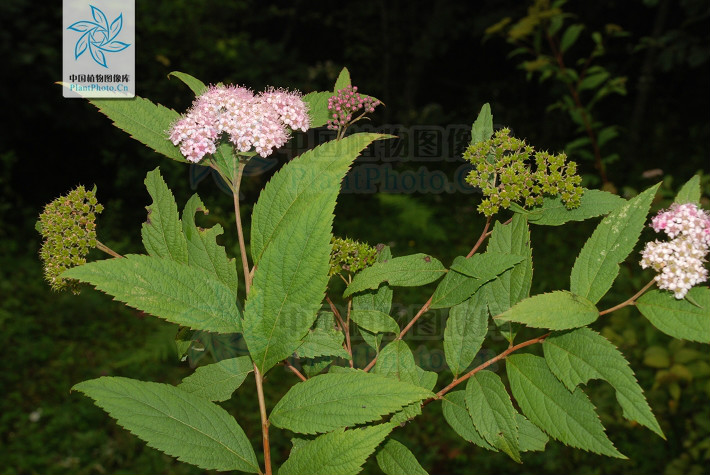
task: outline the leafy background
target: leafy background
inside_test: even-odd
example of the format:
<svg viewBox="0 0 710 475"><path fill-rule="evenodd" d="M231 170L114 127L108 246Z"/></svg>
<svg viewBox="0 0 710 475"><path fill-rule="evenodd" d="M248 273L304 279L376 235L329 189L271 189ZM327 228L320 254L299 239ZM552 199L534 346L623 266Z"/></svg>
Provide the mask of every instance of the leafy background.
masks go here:
<svg viewBox="0 0 710 475"><path fill-rule="evenodd" d="M65 100L55 82L61 78L61 6L38 8L29 0L9 0L0 4L1 17L13 19L0 30L0 48L5 66L0 97L4 106L0 143L0 340L5 363L0 378L4 392L0 409L0 465L7 474L56 473L202 473L149 448L113 422L87 398L68 390L77 382L107 374L174 383L193 371L173 355L174 327L127 309L98 293L86 290L79 296L51 293L42 280L34 222L45 203L78 184L98 184L98 198L107 206L99 221L99 238L120 253L140 251L140 224L150 200L142 184L146 173L158 165L182 205L193 191L186 166L159 158L117 130L86 102ZM484 30L505 16L523 17L528 4L519 1L445 2L359 2L356 7L321 1L273 5L266 2L177 0L170 2L137 2L137 93L180 111L190 105L190 92L168 72L179 69L209 82L234 82L260 90L267 85L288 86L305 91L329 89L342 66L347 66L360 89L387 104L373 115L373 124L431 125L470 124L483 103L490 101L495 119L542 149L559 150L576 137L573 123L562 113L544 111L562 92L552 83L527 82L503 40L482 41ZM623 133L612 145L622 158L610 166L610 177L626 198L663 179L661 195L669 199L682 183L710 163L710 7L702 0L571 3L567 8L592 30L613 22L631 34L611 41L601 62L616 75L627 76L628 95L600 102L597 119L621 126ZM589 392L612 439L630 461L611 460L550 443L547 452L527 454L521 467L504 456L476 449L442 426L441 404L433 404L395 437L414 451L431 474L467 473L474 464L479 473L630 473L701 474L710 462L710 363L707 347L671 340L653 328L628 307L592 326L620 347L632 365L669 441L663 441L623 420L610 385L592 381ZM335 232L373 243L388 243L396 255L429 252L446 264L469 249L483 222L475 213L476 195L454 194L344 194L336 209ZM567 224L563 233L532 229L535 276L533 292L565 288L570 267L594 223ZM408 343L419 357L428 361L442 382L451 377L444 368L440 344L446 313L431 311L414 330ZM230 200L208 178L196 186L211 211L204 224L222 223L232 255L237 255L230 217ZM255 447L260 441L258 415L250 384L245 384L224 407L237 416ZM607 298L610 305L626 299L649 278L630 261ZM400 321L405 321L433 289L398 291L394 299ZM271 408L294 377L276 368L264 384ZM391 163L396 171L438 167L450 175L461 162L425 164L403 160ZM247 179L243 187L246 202L254 202L273 169ZM282 431L273 431L274 457L284 460L290 445ZM493 340L485 350L497 353L507 343ZM582 173L593 173L591 166L583 164ZM377 472L374 463L364 473Z"/></svg>

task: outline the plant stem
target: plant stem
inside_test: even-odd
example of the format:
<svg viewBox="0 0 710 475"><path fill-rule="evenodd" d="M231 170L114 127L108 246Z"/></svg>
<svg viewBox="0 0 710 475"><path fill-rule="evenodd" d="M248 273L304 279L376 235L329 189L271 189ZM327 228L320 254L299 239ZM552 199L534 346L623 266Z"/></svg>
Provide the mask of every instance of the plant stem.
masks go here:
<svg viewBox="0 0 710 475"><path fill-rule="evenodd" d="M346 349L350 357L349 364L351 368L354 368L354 365L352 349L350 333L349 329L350 327L350 317L352 305L352 298L349 297L347 304L347 312L345 324Z"/></svg>
<svg viewBox="0 0 710 475"><path fill-rule="evenodd" d="M242 174L243 170L245 166L245 162L235 157L239 162L236 176L232 179L233 196L233 200L235 212L235 218L238 236L240 250L245 282L245 289L247 296L251 287L252 275L249 266L241 220L239 201L239 192Z"/></svg>
<svg viewBox="0 0 710 475"><path fill-rule="evenodd" d="M605 168L601 158L601 154L595 133L594 132L586 109L582 104L578 91L571 83L566 83L573 100L579 111L583 122L583 125L592 145L595 159L595 168L597 169L604 184L608 183ZM562 53L546 30L545 34L551 49L560 69L563 74L567 69L563 59Z"/></svg>
<svg viewBox="0 0 710 475"><path fill-rule="evenodd" d="M426 400L422 403L422 407L431 402L439 399L459 384L467 380L478 372L482 370L496 362L506 358L509 355L517 350L534 344L543 342L550 334L550 332L539 337L534 338L510 347L503 352L488 360L472 370L470 372L459 378L455 378L451 383L441 390L433 397Z"/></svg>
<svg viewBox="0 0 710 475"><path fill-rule="evenodd" d="M396 340L401 340L404 336L412 327L421 316L428 310L431 305L433 298L433 294L425 303L414 317L400 333L396 338Z"/></svg>
<svg viewBox="0 0 710 475"><path fill-rule="evenodd" d="M402 340L405 335L413 326L422 315L428 311L432 303L433 295L432 295L395 339L398 340ZM488 232L492 218L488 216L485 226L476 243L466 257L469 258L476 252L483 242L492 233ZM376 355L364 369L367 373L375 364L377 359Z"/></svg>
<svg viewBox="0 0 710 475"><path fill-rule="evenodd" d="M99 241L97 239L96 244L96 248L116 258L123 258L123 256L117 253Z"/></svg>
<svg viewBox="0 0 710 475"><path fill-rule="evenodd" d="M466 257L466 258L470 258L478 249L485 239L487 237L490 235L488 232L492 218L491 216L488 216L484 228L478 240Z"/></svg>
<svg viewBox="0 0 710 475"><path fill-rule="evenodd" d="M258 400L259 404L261 419L262 435L265 469L265 475L272 475L269 438L269 422L266 413L265 403L263 389L263 378L256 364L254 364L254 371L257 389Z"/></svg>
<svg viewBox="0 0 710 475"><path fill-rule="evenodd" d="M284 360L284 362L285 366L297 376L302 381L306 381L307 379L297 368L292 365L286 360Z"/></svg>
<svg viewBox="0 0 710 475"><path fill-rule="evenodd" d="M598 316L602 316L624 307L630 305L634 305L636 300L644 293L655 284L655 280L652 280L648 283L640 290L634 295L625 301L617 305L605 310L600 312Z"/></svg>
<svg viewBox="0 0 710 475"><path fill-rule="evenodd" d="M329 305L334 315L335 316L339 326L344 330L345 326L345 322L343 321L340 313L335 305L332 301L329 296L326 295L325 299Z"/></svg>

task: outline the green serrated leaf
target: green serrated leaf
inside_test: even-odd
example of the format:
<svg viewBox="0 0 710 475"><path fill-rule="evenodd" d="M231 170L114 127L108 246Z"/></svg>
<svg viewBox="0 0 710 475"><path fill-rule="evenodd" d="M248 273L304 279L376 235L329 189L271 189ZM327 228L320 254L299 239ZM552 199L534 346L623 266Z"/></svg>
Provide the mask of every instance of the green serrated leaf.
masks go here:
<svg viewBox="0 0 710 475"><path fill-rule="evenodd" d="M468 276L455 271L451 269L444 277L437 287L432 297L431 309L446 308L453 307L460 304L476 293L485 283L483 280Z"/></svg>
<svg viewBox="0 0 710 475"><path fill-rule="evenodd" d="M333 363L338 358L331 356L323 356L310 359L307 358L300 361L303 370L306 376L310 378L320 373Z"/></svg>
<svg viewBox="0 0 710 475"><path fill-rule="evenodd" d="M420 465L416 458L408 448L396 440L389 439L376 454L376 459L381 470L387 475L428 475L427 471Z"/></svg>
<svg viewBox="0 0 710 475"><path fill-rule="evenodd" d="M220 333L241 332L241 320L232 291L207 271L167 259L140 255L128 255L121 259L117 258L92 262L65 271L62 276L92 284L98 289L111 295L130 306L137 309L189 328Z"/></svg>
<svg viewBox="0 0 710 475"><path fill-rule="evenodd" d="M73 389L80 391L91 398L123 427L145 441L150 446L177 458L181 461L206 469L223 471L236 470L252 473L260 472L254 451L241 427L225 410L214 403L170 385L150 382L145 382L119 377L103 377L76 384Z"/></svg>
<svg viewBox="0 0 710 475"><path fill-rule="evenodd" d="M416 384L428 390L433 391L438 379L437 373L430 371L423 370L421 367L417 366L416 368L417 374L417 379Z"/></svg>
<svg viewBox="0 0 710 475"><path fill-rule="evenodd" d="M314 325L313 329L319 330L330 331L337 330L335 322L335 315L330 311L325 311L321 310L318 314L318 316Z"/></svg>
<svg viewBox="0 0 710 475"><path fill-rule="evenodd" d="M229 399L234 391L239 388L249 373L253 371L253 365L251 359L247 356L231 358L197 368L193 374L185 378L177 387L182 390L211 401L224 401Z"/></svg>
<svg viewBox="0 0 710 475"><path fill-rule="evenodd" d="M308 106L308 111L310 118L310 127L315 128L320 127L326 124L330 118L328 107L328 100L333 96L333 92L311 92L302 97L302 99Z"/></svg>
<svg viewBox="0 0 710 475"><path fill-rule="evenodd" d="M528 221L536 225L559 226L571 221L580 221L607 214L623 205L626 201L617 195L607 192L599 190L587 190L585 189L581 199L580 206L573 209L568 209L559 197L545 197L541 206L530 211L528 215Z"/></svg>
<svg viewBox="0 0 710 475"><path fill-rule="evenodd" d="M351 319L360 327L372 333L394 333L398 334L400 330L399 326L393 318L386 314L377 310L353 310L351 313Z"/></svg>
<svg viewBox="0 0 710 475"><path fill-rule="evenodd" d="M389 316L392 304L393 290L386 284L382 284L375 290L363 291L352 297L353 312L364 310L367 311L377 311ZM392 256L389 246L385 246L378 254L376 262L384 262L390 260Z"/></svg>
<svg viewBox="0 0 710 475"><path fill-rule="evenodd" d="M177 78L190 88L196 97L202 94L207 91L207 86L200 80L188 74L181 72L177 71L173 71L168 74L168 77L173 76Z"/></svg>
<svg viewBox="0 0 710 475"><path fill-rule="evenodd" d="M521 463L518 442L518 428L515 416L517 412L514 407L500 377L490 371L479 371L468 380L465 392L465 400L467 409L479 434L490 444L509 455L516 462Z"/></svg>
<svg viewBox="0 0 710 475"><path fill-rule="evenodd" d="M477 295L450 309L444 334L444 350L447 363L456 378L472 363L480 348L488 331L488 311L485 301Z"/></svg>
<svg viewBox="0 0 710 475"><path fill-rule="evenodd" d="M497 453L497 449L484 440L475 427L470 415L466 407L465 396L465 391L458 390L447 393L442 399L442 410L444 417L447 422L454 430L458 434L466 440L479 446Z"/></svg>
<svg viewBox="0 0 710 475"><path fill-rule="evenodd" d="M383 336L380 332L388 332L399 333L399 326L389 315L392 303L393 291L387 284L381 284L377 290L370 290L358 293L352 297L352 303L353 309L350 317L358 324L358 330L364 341L378 353ZM377 257L377 262L383 262L392 258L391 252L389 246L385 246L380 252ZM375 321L367 321L368 317L374 317ZM382 317L383 314L393 321L391 323L388 319ZM362 325L366 325L374 330L367 329Z"/></svg>
<svg viewBox="0 0 710 475"><path fill-rule="evenodd" d="M379 353L381 344L384 336L382 333L374 333L367 330L361 327L358 327L358 331L362 338L365 343L374 349L375 349L376 353Z"/></svg>
<svg viewBox="0 0 710 475"><path fill-rule="evenodd" d="M218 224L209 229L198 228L195 224L195 215L198 210L207 215L209 212L196 193L188 201L182 213L182 231L187 244L188 265L201 268L211 273L221 281L231 290L236 298L238 286L238 278L235 260L228 258L224 247L218 245L216 240L223 232L222 226Z"/></svg>
<svg viewBox="0 0 710 475"><path fill-rule="evenodd" d="M360 371L348 371L343 373L330 373L319 375L293 386L276 405L272 411L269 420L273 425L300 433L312 434L326 432L343 427L375 421L384 415L400 410L405 406L432 396L432 392L418 386L377 374Z"/></svg>
<svg viewBox="0 0 710 475"><path fill-rule="evenodd" d="M147 207L148 213L147 221L142 225L141 231L143 243L149 255L156 257L168 258L181 263L188 263L187 243L181 229L181 225L175 200L172 193L163 179L160 173L159 167L157 167L146 175L145 184L150 195L153 200L152 204Z"/></svg>
<svg viewBox="0 0 710 475"><path fill-rule="evenodd" d="M525 257L512 254L491 252L483 254L475 254L469 258L457 257L452 264L451 269L463 274L483 280L485 282L494 278L522 261Z"/></svg>
<svg viewBox="0 0 710 475"><path fill-rule="evenodd" d="M534 296L521 301L502 314L494 317L496 319L521 323L534 328L545 328L555 330L564 330L588 325L598 318L599 312L595 305L585 298L566 291L556 291Z"/></svg>
<svg viewBox="0 0 710 475"><path fill-rule="evenodd" d="M348 70L345 66L339 74L334 87L334 92L337 92L342 89L346 87L351 85L351 78Z"/></svg>
<svg viewBox="0 0 710 475"><path fill-rule="evenodd" d="M617 399L623 410L624 417L647 427L665 439L661 429L648 404L628 362L614 345L601 335L588 328L580 328L569 332L556 334L547 338L543 344L545 359L550 369L571 392L580 384L585 384L592 379L605 380L615 388Z"/></svg>
<svg viewBox="0 0 710 475"><path fill-rule="evenodd" d="M381 283L386 282L391 286L419 286L427 284L440 278L447 272L440 261L428 255L419 253L407 256L397 257L385 262L378 262L358 273L342 295L345 297L369 289L377 289Z"/></svg>
<svg viewBox="0 0 710 475"><path fill-rule="evenodd" d="M90 103L97 107L99 111L108 117L116 127L126 132L133 138L159 153L179 162L187 162L178 148L168 138L168 131L174 122L179 121L180 115L175 111L138 96L131 99L89 99Z"/></svg>
<svg viewBox="0 0 710 475"><path fill-rule="evenodd" d="M414 403L406 406L402 410L397 412L391 416L390 421L395 424L403 424L422 414L422 403L418 401ZM430 371L426 371L419 367L415 366L416 375L414 383L415 384L432 392L437 382L438 377L436 373Z"/></svg>
<svg viewBox="0 0 710 475"><path fill-rule="evenodd" d="M626 458L613 445L606 435L592 404L584 392L579 387L572 393L555 377L548 367L543 358L528 354L510 355L506 360L506 367L512 393L523 413L529 420L552 437L570 446L601 454L619 458Z"/></svg>
<svg viewBox="0 0 710 475"><path fill-rule="evenodd" d="M297 355L301 358L315 358L323 356L332 356L350 359L350 355L342 346L344 338L343 333L333 330L314 329L309 332L297 350Z"/></svg>
<svg viewBox="0 0 710 475"><path fill-rule="evenodd" d="M394 428L394 424L388 423L367 427L347 430L340 428L293 448L288 460L279 469L278 475L355 475L359 473L365 460L374 452L376 448Z"/></svg>
<svg viewBox="0 0 710 475"><path fill-rule="evenodd" d="M504 225L500 223L496 223L489 240L487 251L512 254L523 256L523 260L491 281L483 285L480 291L480 296L486 300L491 315L497 315L506 311L515 304L528 297L531 288L533 271L532 256L532 250L530 244L530 234L526 217L515 214L510 224Z"/></svg>
<svg viewBox="0 0 710 475"><path fill-rule="evenodd" d="M289 221L289 233L280 233L271 243L264 254L254 275L254 279L245 305L244 336L252 358L263 374L280 361L288 357L295 351L315 320L328 283L331 230L335 197L328 192L311 196L311 207L304 209L298 217Z"/></svg>
<svg viewBox="0 0 710 475"><path fill-rule="evenodd" d="M390 421L392 424L402 425L422 414L422 406L420 402L417 402L412 404L405 406L402 410L397 412L391 416Z"/></svg>
<svg viewBox="0 0 710 475"><path fill-rule="evenodd" d="M568 27L565 31L560 42L560 49L563 53L576 42L581 32L584 30L585 26L582 24L573 24Z"/></svg>
<svg viewBox="0 0 710 475"><path fill-rule="evenodd" d="M663 332L675 338L706 343L710 343L710 289L706 287L694 287L688 293L685 299L679 300L675 298L671 292L654 290L647 292L637 300L636 305L640 312L657 328ZM690 299L698 305L695 305L689 301Z"/></svg>
<svg viewBox="0 0 710 475"><path fill-rule="evenodd" d="M578 93L580 91L596 89L609 79L611 75L608 71L601 71L596 73L587 75L581 80L577 89ZM609 136L604 136L600 133L597 140L597 144L601 147L609 140ZM616 136L615 130L612 135ZM608 128L603 130L609 130Z"/></svg>
<svg viewBox="0 0 710 475"><path fill-rule="evenodd" d="M255 265L259 263L262 255L273 240L289 226L291 221L297 218L312 205L310 201L313 197L324 193L331 194L334 201L340 189L340 184L352 163L363 150L374 141L390 137L382 134L358 133L337 141L330 141L304 153L287 164L273 176L260 195L253 209L251 235L251 252Z"/></svg>
<svg viewBox="0 0 710 475"><path fill-rule="evenodd" d="M402 340L394 340L385 346L379 354L373 372L394 379L416 385L419 385L419 375L413 354L407 343Z"/></svg>
<svg viewBox="0 0 710 475"><path fill-rule="evenodd" d="M695 175L687 182L683 186L679 191L676 196L674 202L679 204L692 203L699 204L701 196L700 181L700 175Z"/></svg>
<svg viewBox="0 0 710 475"><path fill-rule="evenodd" d="M612 212L602 220L585 244L577 258L573 267L570 278L570 289L572 293L586 298L595 304L602 298L611 287L619 272L619 265L631 253L642 231L652 200L660 183L640 194Z"/></svg>
<svg viewBox="0 0 710 475"><path fill-rule="evenodd" d="M535 451L543 451L549 439L547 435L522 415L516 412L515 416L518 427L519 443L519 448L520 452Z"/></svg>
<svg viewBox="0 0 710 475"><path fill-rule="evenodd" d="M290 356L296 349L315 319L327 286L331 245L331 229L334 209L341 181L355 158L370 142L386 137L378 134L356 134L342 140L329 142L305 153L287 164L275 174L261 194L253 212L251 248L257 267L245 308L244 335L252 358L263 374L280 361Z"/></svg>
<svg viewBox="0 0 710 475"><path fill-rule="evenodd" d="M490 106L487 102L483 106L476 120L472 126L471 140L470 145L474 145L489 139L493 134L493 118Z"/></svg>

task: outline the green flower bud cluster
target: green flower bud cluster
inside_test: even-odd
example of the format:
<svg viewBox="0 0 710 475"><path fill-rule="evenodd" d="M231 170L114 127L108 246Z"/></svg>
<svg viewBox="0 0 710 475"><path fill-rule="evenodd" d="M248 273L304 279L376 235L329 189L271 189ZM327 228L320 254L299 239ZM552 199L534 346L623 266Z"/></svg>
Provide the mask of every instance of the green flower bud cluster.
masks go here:
<svg viewBox="0 0 710 475"><path fill-rule="evenodd" d="M330 262L330 276L341 273L344 271L353 274L375 263L378 254L378 250L370 245L347 238L343 239L341 238L333 237L331 242L333 246Z"/></svg>
<svg viewBox="0 0 710 475"><path fill-rule="evenodd" d="M562 201L568 209L579 207L583 191L580 176L576 175L576 163L572 161L566 162L566 155L562 153L556 155L537 151L523 140L510 136L510 130L505 128L498 131L489 139L469 146L462 157L472 163L475 167L466 178L467 183L481 189L484 197L477 210L488 216L495 214L502 208L509 208L513 202L525 207L531 207L542 204L543 196L559 195Z"/></svg>
<svg viewBox="0 0 710 475"><path fill-rule="evenodd" d="M78 294L78 282L73 280L59 277L66 269L83 264L90 249L97 246L95 218L103 211L103 206L97 202L95 195L96 189L88 192L82 185L63 196L58 198L46 205L39 219L37 228L44 240L40 253L44 266L45 277L53 290L68 289Z"/></svg>

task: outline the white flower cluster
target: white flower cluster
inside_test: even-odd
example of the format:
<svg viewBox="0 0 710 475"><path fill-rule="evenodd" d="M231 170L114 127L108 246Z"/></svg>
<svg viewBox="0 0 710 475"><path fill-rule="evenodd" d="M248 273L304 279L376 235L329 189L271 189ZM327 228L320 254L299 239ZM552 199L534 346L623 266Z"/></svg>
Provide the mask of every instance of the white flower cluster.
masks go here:
<svg viewBox="0 0 710 475"><path fill-rule="evenodd" d="M211 86L206 92L196 98L191 109L172 125L169 138L174 145L180 145L181 152L189 161L197 163L206 155L215 153L218 141L222 133L228 134L230 140L240 152L247 152L253 149L264 158L270 155L273 151L286 143L290 135L289 129L307 131L310 126L307 104L302 99L300 93L271 88L257 95L245 88L236 86Z"/></svg>
<svg viewBox="0 0 710 475"><path fill-rule="evenodd" d="M659 272L655 279L659 288L673 292L676 299L682 299L693 286L708 279L708 271L704 265L706 261L705 257L710 249L710 215L695 204L674 204L668 211L662 211L652 219L651 225L656 232L664 232L672 239L668 241L656 240L648 243L642 252L641 267L646 268L650 267Z"/></svg>

